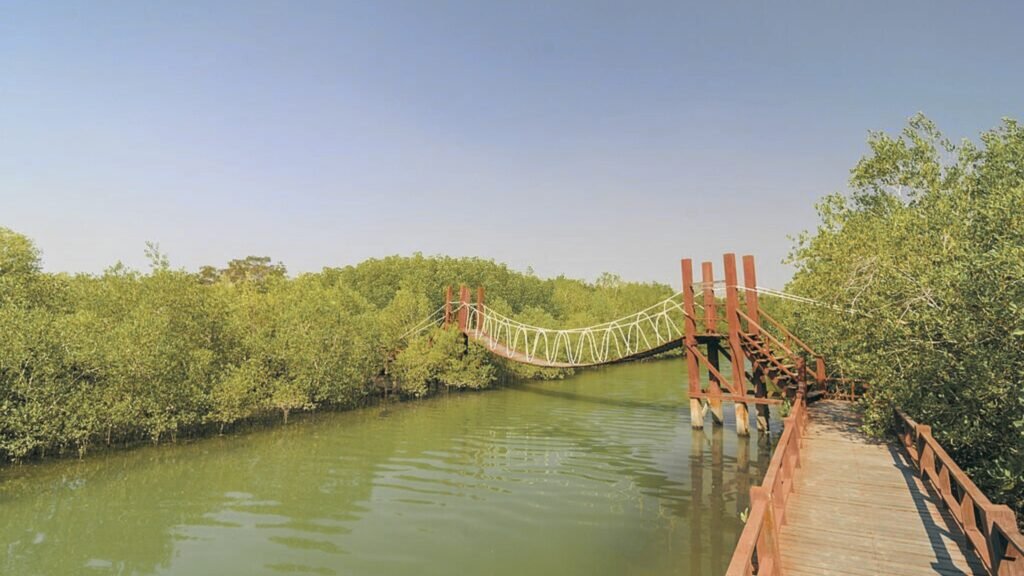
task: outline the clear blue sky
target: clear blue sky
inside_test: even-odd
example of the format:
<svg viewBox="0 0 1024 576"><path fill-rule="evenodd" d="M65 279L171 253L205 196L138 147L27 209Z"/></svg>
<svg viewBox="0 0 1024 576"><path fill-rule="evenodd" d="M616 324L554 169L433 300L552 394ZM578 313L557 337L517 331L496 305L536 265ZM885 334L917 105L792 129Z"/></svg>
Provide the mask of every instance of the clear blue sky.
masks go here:
<svg viewBox="0 0 1024 576"><path fill-rule="evenodd" d="M483 2L0 2L0 223L36 239L48 270L98 272L118 260L144 269L144 241L158 241L175 265L191 269L252 254L273 256L295 273L355 263L368 257L420 252L484 256L547 276L561 273L591 279L606 270L637 280L677 282L679 257L715 258L727 250L758 255L761 284L781 287L791 272L779 263L792 245L787 236L815 226L814 201L846 186L849 169L865 151L868 129L898 130L910 115L923 110L953 138L971 137L1024 109L1024 4L1017 2Z"/></svg>

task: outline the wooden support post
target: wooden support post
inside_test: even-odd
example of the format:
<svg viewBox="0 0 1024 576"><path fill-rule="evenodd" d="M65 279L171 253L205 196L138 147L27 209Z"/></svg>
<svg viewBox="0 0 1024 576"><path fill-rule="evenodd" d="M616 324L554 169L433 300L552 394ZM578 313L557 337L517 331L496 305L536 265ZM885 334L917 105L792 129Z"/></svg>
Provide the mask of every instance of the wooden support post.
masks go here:
<svg viewBox="0 0 1024 576"><path fill-rule="evenodd" d="M713 424L719 426L724 423L724 415L721 397L709 396L708 401L709 411L711 412ZM713 340L707 342L707 358L708 362L714 370L720 372L719 348L720 344L717 340ZM722 392L717 376L714 376L709 370L709 394L721 394Z"/></svg>
<svg viewBox="0 0 1024 576"><path fill-rule="evenodd" d="M480 285L477 290L476 311L476 332L478 335L483 334L484 330L484 288Z"/></svg>
<svg viewBox="0 0 1024 576"><path fill-rule="evenodd" d="M757 285L754 259L752 255L744 255L742 258L747 316L757 324L761 324L758 296L756 289ZM756 364L752 369L754 392L756 398L763 398L767 396L766 376L764 372L764 367ZM757 415L757 427L760 432L768 433L769 429L770 410L767 404L759 404L755 407ZM747 330L748 334L755 337L763 337L758 329L748 323Z"/></svg>
<svg viewBox="0 0 1024 576"><path fill-rule="evenodd" d="M817 388L822 391L826 391L826 374L824 358L819 355L814 358L816 363L815 370L815 380Z"/></svg>
<svg viewBox="0 0 1024 576"><path fill-rule="evenodd" d="M692 259L681 259L681 265L684 307L684 346L687 369L688 388L690 397L690 407L691 427L695 429L703 428L703 412L700 399L696 397L701 391L699 367L695 350L697 345L696 334L695 307L694 301Z"/></svg>
<svg viewBox="0 0 1024 576"><path fill-rule="evenodd" d="M448 285L445 290L444 313L444 319L443 326L446 330L451 323L452 315L451 305L453 292L452 291L452 286Z"/></svg>
<svg viewBox="0 0 1024 576"><path fill-rule="evenodd" d="M755 398L763 398L767 397L767 388L766 377L763 367L754 365L752 374L754 382ZM757 428L759 432L766 433L770 432L770 405L758 403L755 407L757 415Z"/></svg>
<svg viewBox="0 0 1024 576"><path fill-rule="evenodd" d="M759 324L762 323L760 318L758 296L756 289L757 285L754 259L752 255L744 255L742 259L744 274L745 300L746 300L747 316ZM748 326L746 331L752 335L758 335L756 330L753 326Z"/></svg>
<svg viewBox="0 0 1024 576"><path fill-rule="evenodd" d="M738 312L739 304L737 289L737 271L735 254L729 252L723 256L726 286L726 316L729 332L729 341L733 380L734 394L742 397L746 395L745 366L745 358L740 339L740 320ZM736 417L736 427L738 435L749 435L749 418L746 404L741 401L734 402Z"/></svg>
<svg viewBox="0 0 1024 576"><path fill-rule="evenodd" d="M460 304L457 315L458 327L461 332L465 333L468 328L469 296L469 288L463 284L460 288L460 296L459 298Z"/></svg>
<svg viewBox="0 0 1024 576"><path fill-rule="evenodd" d="M717 316L716 303L714 291L714 283L713 266L712 262L704 261L702 267L703 301L705 316L704 320L705 324L705 333L709 334L713 334L717 333Z"/></svg>
<svg viewBox="0 0 1024 576"><path fill-rule="evenodd" d="M797 393L798 397L803 398L806 396L807 384L807 369L805 360L801 357L797 357L796 362L796 369L798 377L798 391Z"/></svg>
<svg viewBox="0 0 1024 576"><path fill-rule="evenodd" d="M714 334L717 330L717 318L713 285L713 268L711 262L702 262L703 299L705 315L705 333ZM713 395L721 395L721 384L713 372L709 370L709 392L712 396L707 399L714 425L722 425L723 419L722 400ZM718 349L719 344L717 340L709 340L707 344L707 356L708 362L717 372L720 368Z"/></svg>

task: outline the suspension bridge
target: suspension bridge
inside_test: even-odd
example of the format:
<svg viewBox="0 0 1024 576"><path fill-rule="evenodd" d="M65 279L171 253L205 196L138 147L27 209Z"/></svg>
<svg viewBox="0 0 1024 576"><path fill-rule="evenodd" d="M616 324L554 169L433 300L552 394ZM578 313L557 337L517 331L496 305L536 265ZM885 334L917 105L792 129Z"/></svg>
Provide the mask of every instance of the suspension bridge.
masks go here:
<svg viewBox="0 0 1024 576"><path fill-rule="evenodd" d="M723 402L732 402L738 435L750 434L748 404L757 407L757 429L767 432L771 405L787 404L789 412L762 483L750 490L751 507L727 572L728 576L848 574L853 575L978 574L1024 576L1024 541L1013 510L990 501L933 437L930 428L895 410L896 429L890 443L865 437L852 402L869 391L868 384L828 375L824 358L758 305L761 294L809 303L813 301L758 286L753 256L742 257L743 281L739 280L735 254L723 256L724 279L716 281L712 262L702 262L700 282L694 281L692 259L681 260L682 291L628 316L582 328L539 327L515 320L487 306L483 287L477 289L475 303L467 286L460 287L457 301L450 286L446 291L444 305L406 334L414 335L432 326L452 327L493 354L512 361L547 368L584 368L639 360L681 348L684 356L692 427L702 428L709 413L712 425L723 425Z"/></svg>

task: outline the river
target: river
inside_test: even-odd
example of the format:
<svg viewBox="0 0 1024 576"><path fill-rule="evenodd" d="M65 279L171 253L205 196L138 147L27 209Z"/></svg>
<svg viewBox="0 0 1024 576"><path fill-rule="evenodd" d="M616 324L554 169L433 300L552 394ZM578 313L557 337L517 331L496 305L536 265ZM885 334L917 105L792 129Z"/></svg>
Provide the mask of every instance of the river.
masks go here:
<svg viewBox="0 0 1024 576"><path fill-rule="evenodd" d="M0 469L0 542L7 554L0 561L3 575L154 574L179 575L547 575L686 575L723 573L742 526L740 514L748 505L748 487L759 482L770 454L766 438L737 438L728 408L726 426L691 431L682 360L674 359L596 369L560 381L527 383L490 391L458 394L340 413L320 413L279 426L248 433Z"/></svg>

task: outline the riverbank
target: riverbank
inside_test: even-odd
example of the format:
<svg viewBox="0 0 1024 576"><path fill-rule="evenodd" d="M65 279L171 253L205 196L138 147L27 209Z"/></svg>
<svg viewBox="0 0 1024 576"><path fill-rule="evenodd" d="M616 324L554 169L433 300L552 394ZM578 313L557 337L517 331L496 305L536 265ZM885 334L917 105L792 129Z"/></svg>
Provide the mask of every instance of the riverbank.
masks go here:
<svg viewBox="0 0 1024 576"><path fill-rule="evenodd" d="M290 277L283 265L263 256L233 260L222 268L206 266L195 272L171 268L169 257L152 244L146 250L152 265L145 274L117 264L100 275L44 273L40 254L29 238L0 227L0 383L0 461L20 461L60 454L85 454L103 446L165 441L206 434L276 413L284 421L296 413L358 406L376 394L375 379L387 374L402 397L422 397L439 388L481 388L500 378L537 376L545 372L501 362L471 346L467 354L457 333L434 331L410 340L403 336L442 304L446 286L464 284L495 286L488 305L517 318L554 327L617 317L658 301L673 292L668 286L625 282L608 274L593 283L563 278L541 279L494 262L473 258L397 256Z"/></svg>
<svg viewBox="0 0 1024 576"><path fill-rule="evenodd" d="M357 573L366 575L559 573L602 576L640 569L649 574L720 574L743 525L739 517L748 505L746 487L758 483L772 447L766 440L736 437L734 425L691 431L681 362L677 359L609 367L550 382L526 382L477 394L452 393L418 401L344 412L321 413L250 433L23 466L0 471L0 503L6 511L0 541L10 553L0 562L2 574L78 574L84 571L177 574L220 573L276 574L285 568L306 574Z"/></svg>

